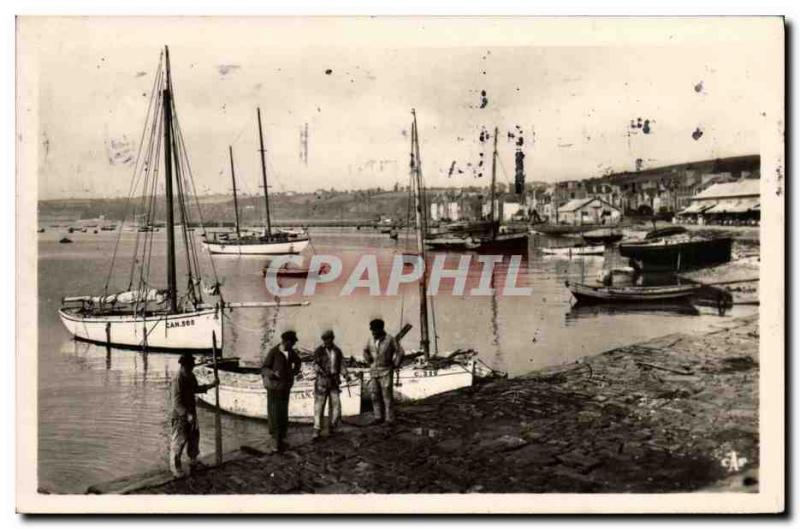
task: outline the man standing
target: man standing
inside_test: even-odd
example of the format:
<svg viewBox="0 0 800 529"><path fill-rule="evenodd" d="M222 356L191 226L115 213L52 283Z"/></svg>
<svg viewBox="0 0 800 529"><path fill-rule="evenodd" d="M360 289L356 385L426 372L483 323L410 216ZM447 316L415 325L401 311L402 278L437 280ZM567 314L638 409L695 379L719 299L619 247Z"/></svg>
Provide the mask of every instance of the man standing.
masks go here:
<svg viewBox="0 0 800 529"><path fill-rule="evenodd" d="M347 376L347 370L345 365L342 351L334 342L335 334L330 330L326 330L321 337L323 344L317 347L314 353L314 364L316 375L315 385L314 420L314 429L312 440L317 440L320 436L326 402L330 402L329 422L330 421L329 433L333 434L341 418L340 383L340 376Z"/></svg>
<svg viewBox="0 0 800 529"><path fill-rule="evenodd" d="M190 352L184 352L179 359L180 368L171 383L172 406L170 420L171 427L170 444L170 469L175 477L181 477L185 475L182 469L181 460L184 447L187 447L187 452L190 459L190 470L195 469L198 464L197 457L199 453L199 428L197 423L195 394L203 393L219 384L219 380L207 385L199 385L193 372L194 364L194 357Z"/></svg>
<svg viewBox="0 0 800 529"><path fill-rule="evenodd" d="M272 451L284 451L287 447L285 440L288 427L288 412L290 392L296 375L300 372L301 360L293 348L298 340L295 331L289 330L281 334L281 343L270 349L262 365L262 380L267 392L267 399L269 430L274 442Z"/></svg>
<svg viewBox="0 0 800 529"><path fill-rule="evenodd" d="M364 360L369 365L371 380L370 387L375 418L371 424L377 424L385 421L390 424L394 420L393 403L393 378L394 370L400 367L404 354L403 350L394 337L389 335L385 331L385 322L381 319L373 319L369 325L372 336L368 341L364 349Z"/></svg>

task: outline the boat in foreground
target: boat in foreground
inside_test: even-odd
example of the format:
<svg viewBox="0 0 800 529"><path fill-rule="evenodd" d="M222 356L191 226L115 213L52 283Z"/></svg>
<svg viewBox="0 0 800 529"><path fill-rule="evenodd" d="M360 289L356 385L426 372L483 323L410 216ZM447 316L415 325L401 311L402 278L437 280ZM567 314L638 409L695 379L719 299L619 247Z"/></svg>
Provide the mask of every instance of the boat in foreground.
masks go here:
<svg viewBox="0 0 800 529"><path fill-rule="evenodd" d="M700 290L700 285L693 284L660 286L613 286L591 285L579 283L572 283L568 281L565 284L577 301L584 303L606 303L619 302L623 303L642 302L664 302L687 301Z"/></svg>
<svg viewBox="0 0 800 529"><path fill-rule="evenodd" d="M225 412L257 419L267 419L267 392L263 385L260 367L242 365L237 358L218 359L217 370L220 383L219 388L219 408ZM304 372L291 390L289 400L289 419L294 422L308 422L314 419L314 380L309 371L313 369L309 363L304 363ZM358 377L342 383L340 394L342 417L358 415L361 411L362 382ZM206 362L195 367L195 374L201 384L209 383L214 380L214 369L212 363ZM198 394L200 401L212 406L217 406L215 391Z"/></svg>

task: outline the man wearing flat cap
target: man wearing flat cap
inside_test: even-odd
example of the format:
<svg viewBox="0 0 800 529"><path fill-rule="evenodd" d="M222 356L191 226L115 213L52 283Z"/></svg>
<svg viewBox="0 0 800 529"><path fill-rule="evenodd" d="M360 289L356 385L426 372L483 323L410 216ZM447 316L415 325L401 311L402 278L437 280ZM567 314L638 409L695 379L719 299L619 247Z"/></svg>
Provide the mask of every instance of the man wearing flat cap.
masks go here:
<svg viewBox="0 0 800 529"><path fill-rule="evenodd" d="M285 440L288 428L288 412L290 392L295 378L299 373L301 368L301 361L294 348L298 340L295 331L289 330L282 333L281 338L281 343L271 348L267 354L261 368L263 384L267 391L267 410L270 434L273 439L273 451L284 451L287 447Z"/></svg>
<svg viewBox="0 0 800 529"><path fill-rule="evenodd" d="M175 477L181 477L185 475L182 469L181 460L184 447L186 447L190 462L190 469L196 468L198 464L197 458L199 454L199 430L196 412L196 403L195 394L203 393L219 384L218 379L207 385L200 385L193 373L194 364L194 357L190 352L184 352L179 359L180 369L171 381L172 407L170 417L170 457L169 461L170 469Z"/></svg>
<svg viewBox="0 0 800 529"><path fill-rule="evenodd" d="M385 322L381 319L373 319L369 324L371 336L364 349L364 359L370 369L370 388L374 413L373 425L383 422L390 423L394 421L393 402L393 381L394 371L399 368L403 360L404 352L394 336L389 335L385 330Z"/></svg>
<svg viewBox="0 0 800 529"><path fill-rule="evenodd" d="M321 434L322 424L326 403L329 402L329 434L333 434L341 418L340 383L340 376L347 377L347 372L342 351L334 342L335 336L332 330L327 330L321 334L322 344L318 346L314 352L314 366L316 374L315 386L314 421L314 430L312 439L317 440Z"/></svg>

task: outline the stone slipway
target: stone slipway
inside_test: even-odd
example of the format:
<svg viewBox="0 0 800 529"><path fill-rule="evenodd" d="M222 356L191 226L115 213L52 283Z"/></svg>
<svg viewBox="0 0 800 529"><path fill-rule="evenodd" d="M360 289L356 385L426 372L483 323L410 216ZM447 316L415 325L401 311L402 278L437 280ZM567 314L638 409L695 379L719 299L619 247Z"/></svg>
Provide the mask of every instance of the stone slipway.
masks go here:
<svg viewBox="0 0 800 529"><path fill-rule="evenodd" d="M126 479L124 488L110 484L93 486L93 492L155 494L396 493L532 492L670 492L704 490L758 491L758 316L730 320L720 319L719 326L701 335L674 334L633 346L619 348L575 363L509 380L501 380L399 406L399 418L393 426L347 426L344 431L313 445L304 430L291 452L268 456L253 449L234 452L223 465L202 470L187 478L172 481L168 476Z"/></svg>

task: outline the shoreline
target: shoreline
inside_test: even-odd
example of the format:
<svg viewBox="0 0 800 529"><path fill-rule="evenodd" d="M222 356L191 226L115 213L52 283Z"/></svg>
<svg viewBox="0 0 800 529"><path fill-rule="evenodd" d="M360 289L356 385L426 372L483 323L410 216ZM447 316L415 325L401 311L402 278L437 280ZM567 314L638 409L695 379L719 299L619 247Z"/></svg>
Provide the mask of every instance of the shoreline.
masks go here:
<svg viewBox="0 0 800 529"><path fill-rule="evenodd" d="M120 494L430 493L501 492L670 492L704 490L758 491L758 313L744 317L722 320L711 329L697 334L674 334L600 353L563 366L538 370L516 378L492 381L410 403L398 403L398 417L393 425L362 427L372 416L365 414L348 421L336 435L311 444L311 427L290 429L291 450L279 455L264 455L265 445L245 446L225 454L222 466L213 467L214 453L200 459L209 466L186 478L176 480L163 468L89 487L87 493Z"/></svg>

